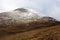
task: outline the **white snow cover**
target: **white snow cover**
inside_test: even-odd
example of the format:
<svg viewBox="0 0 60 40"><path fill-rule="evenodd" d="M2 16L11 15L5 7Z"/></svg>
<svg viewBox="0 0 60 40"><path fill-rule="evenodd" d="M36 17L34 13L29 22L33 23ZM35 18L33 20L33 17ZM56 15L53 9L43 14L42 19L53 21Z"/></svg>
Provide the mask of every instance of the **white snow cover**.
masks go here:
<svg viewBox="0 0 60 40"><path fill-rule="evenodd" d="M48 17L47 16L47 19L45 15L42 15L42 13L37 12L31 9L23 8L19 8L17 9L16 9L12 11L0 13L0 25L6 26L10 26L8 25L12 26L16 24L18 25L25 24L27 25L28 24L29 26L29 23L36 22L34 21L39 22L39 20L41 22L42 21L43 22L47 20L48 22L50 19L54 21L54 20ZM45 17L45 18L44 19L44 17ZM41 19L42 20L40 20L40 19ZM27 24L26 24L26 23L27 23Z"/></svg>
<svg viewBox="0 0 60 40"><path fill-rule="evenodd" d="M25 10L20 11L22 10L17 10L19 9L22 9L20 8L18 8L18 9L13 11L8 12L10 17L16 20L18 20L22 22L24 22L28 21L28 22L32 21L36 21L36 20L41 18L45 16L46 15L42 15L42 13L37 12L31 9L26 8L22 8L23 9L27 10L27 12L22 12Z"/></svg>

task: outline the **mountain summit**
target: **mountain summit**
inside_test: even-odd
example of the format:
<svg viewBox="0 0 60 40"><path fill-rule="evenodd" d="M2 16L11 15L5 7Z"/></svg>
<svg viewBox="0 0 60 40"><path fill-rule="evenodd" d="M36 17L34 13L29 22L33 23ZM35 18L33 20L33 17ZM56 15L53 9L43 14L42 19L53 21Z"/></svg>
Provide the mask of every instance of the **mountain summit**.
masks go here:
<svg viewBox="0 0 60 40"><path fill-rule="evenodd" d="M19 9L16 9L12 11L0 13L0 29L6 31L8 30L8 32L22 32L35 29L45 27L53 26L59 24L60 22L55 19L51 17L40 15L41 14L33 10L29 9L21 8L17 8Z"/></svg>

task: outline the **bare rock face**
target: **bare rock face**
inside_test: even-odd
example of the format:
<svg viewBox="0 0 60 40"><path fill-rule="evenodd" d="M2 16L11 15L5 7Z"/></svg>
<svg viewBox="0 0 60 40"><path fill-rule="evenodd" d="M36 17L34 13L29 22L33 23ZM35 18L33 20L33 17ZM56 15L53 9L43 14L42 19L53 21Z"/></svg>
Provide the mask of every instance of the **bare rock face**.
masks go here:
<svg viewBox="0 0 60 40"><path fill-rule="evenodd" d="M29 9L19 8L18 9L8 12L6 12L0 13L0 30L6 32L20 32L34 29L44 27L46 27L58 24L59 22L60 24L60 22L55 19L54 18L45 16L39 15L39 13Z"/></svg>

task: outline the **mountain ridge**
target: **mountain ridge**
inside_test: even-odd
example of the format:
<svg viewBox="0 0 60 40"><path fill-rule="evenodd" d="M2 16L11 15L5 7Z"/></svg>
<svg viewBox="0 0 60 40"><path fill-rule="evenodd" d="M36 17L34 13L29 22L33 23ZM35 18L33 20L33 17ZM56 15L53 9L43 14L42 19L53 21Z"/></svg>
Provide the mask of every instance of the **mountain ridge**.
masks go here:
<svg viewBox="0 0 60 40"><path fill-rule="evenodd" d="M33 11L33 12L30 13L31 10L25 9L24 8L20 8L9 12L3 12L3 13L0 13L0 28L3 28L3 29L8 29L14 32L18 30L20 32L20 31L24 31L26 28L27 30L34 29L34 28L41 28L41 27L52 26L53 25L59 24L60 22L55 19L51 17L43 16L42 17ZM25 10L28 12L25 12ZM20 12L20 11L22 11ZM19 11L18 11L19 10ZM27 10L28 10L28 11ZM24 12L23 11L24 11ZM22 13L21 13L22 12ZM19 29L19 30L18 29ZM21 29L21 30L20 29ZM15 30L15 31L14 31ZM20 30L20 31L19 30Z"/></svg>
<svg viewBox="0 0 60 40"><path fill-rule="evenodd" d="M4 12L0 13L0 34L1 36L4 35L2 36L7 35L19 33L31 31L38 29L49 28L55 26L60 25L60 21L57 20L53 18L48 16L45 16L41 15L41 17L39 13L32 10L26 9L22 8L24 9L21 8L19 8L12 11L6 12Z"/></svg>

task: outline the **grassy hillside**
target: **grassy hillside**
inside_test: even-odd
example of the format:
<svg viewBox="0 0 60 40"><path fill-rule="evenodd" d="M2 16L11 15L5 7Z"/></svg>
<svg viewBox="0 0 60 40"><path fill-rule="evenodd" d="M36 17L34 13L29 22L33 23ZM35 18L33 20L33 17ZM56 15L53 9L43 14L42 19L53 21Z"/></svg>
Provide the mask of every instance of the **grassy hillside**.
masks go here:
<svg viewBox="0 0 60 40"><path fill-rule="evenodd" d="M0 38L0 40L60 40L60 25L55 25L57 26L53 26L44 28L39 29L41 28L33 30L24 32L13 34L7 35Z"/></svg>

